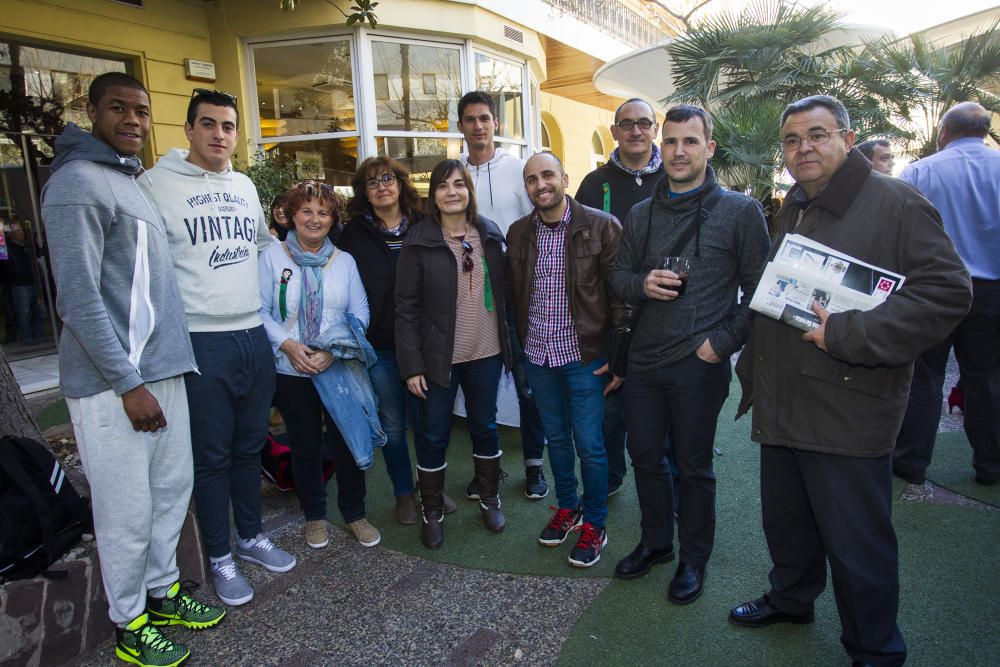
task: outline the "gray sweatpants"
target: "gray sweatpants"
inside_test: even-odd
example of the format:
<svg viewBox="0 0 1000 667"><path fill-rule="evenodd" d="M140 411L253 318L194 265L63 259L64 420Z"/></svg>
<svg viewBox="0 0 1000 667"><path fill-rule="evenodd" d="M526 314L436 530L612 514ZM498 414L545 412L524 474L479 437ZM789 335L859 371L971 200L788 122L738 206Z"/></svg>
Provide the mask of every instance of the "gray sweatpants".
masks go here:
<svg viewBox="0 0 1000 667"><path fill-rule="evenodd" d="M121 398L111 390L79 399L67 399L80 456L90 486L96 538L111 621L119 625L126 624L145 612L147 591L161 597L168 587L179 579L176 557L176 547L189 504L193 481L193 470L187 397L183 377L175 377L146 385L158 401L167 421L167 427L155 433L135 432L124 410Z"/></svg>

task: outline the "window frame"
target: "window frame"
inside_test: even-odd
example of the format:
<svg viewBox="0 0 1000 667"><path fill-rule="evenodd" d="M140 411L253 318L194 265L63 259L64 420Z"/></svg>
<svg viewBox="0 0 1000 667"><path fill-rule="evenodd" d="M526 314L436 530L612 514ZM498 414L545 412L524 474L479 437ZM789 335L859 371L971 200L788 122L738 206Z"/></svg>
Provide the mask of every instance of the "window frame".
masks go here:
<svg viewBox="0 0 1000 667"><path fill-rule="evenodd" d="M498 146L526 156L540 140L540 90L531 73L527 58L504 53L469 38L421 35L402 31L376 29L360 26L351 31L324 30L298 35L275 35L257 38L245 38L243 44L245 59L244 72L248 103L243 111L245 123L249 123L248 141L252 154L263 151L265 145L333 139L357 138L358 162L380 154L379 146L387 138L425 138L460 141L462 152L468 150L461 132L379 130L377 122L377 100L375 93L373 42L393 42L413 45L455 49L459 55L461 95L476 89L475 56L479 54L519 68L521 72L522 101L521 120L524 135L523 139L497 134L494 141ZM263 137L261 133L260 101L257 92L255 50L263 48L276 48L301 44L346 41L350 49L355 127L353 131L300 134L277 137Z"/></svg>

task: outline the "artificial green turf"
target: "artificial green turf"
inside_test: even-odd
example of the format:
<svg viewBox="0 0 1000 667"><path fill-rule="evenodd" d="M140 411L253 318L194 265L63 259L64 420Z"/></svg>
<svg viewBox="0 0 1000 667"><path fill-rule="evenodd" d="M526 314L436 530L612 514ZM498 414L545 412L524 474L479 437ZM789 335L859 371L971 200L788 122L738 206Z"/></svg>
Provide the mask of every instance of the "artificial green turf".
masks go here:
<svg viewBox="0 0 1000 667"><path fill-rule="evenodd" d="M678 607L665 601L665 591L675 564L660 565L642 579L630 582L614 580L582 615L560 656L564 664L693 664L843 665L848 662L839 642L840 625L830 588L817 601L814 626L779 626L758 630L732 627L725 619L730 606L766 591L769 562L761 526L758 484L758 447L749 441L749 419L731 420L739 389L735 385L720 419L717 440L718 513L716 543L703 596L690 606ZM1000 512L979 508L895 501L894 519L900 546L901 596L899 620L913 665L994 665L999 655L1000 579L996 575L996 547L1000 540ZM471 447L463 419L456 419L448 459L447 492L458 502L459 511L445 519L445 547L428 552L419 542L419 526L398 526L394 520L391 487L380 456L368 474L368 517L383 533L382 547L462 566L523 574L611 577L615 563L637 543L639 515L631 474L621 493L609 500L609 543L599 564L582 571L565 563L573 538L553 550L538 545L535 539L550 515L549 504L555 504L554 490L541 502L524 499L519 431L501 427L504 468L511 474L501 490L508 529L498 536L485 531L476 503L464 500L464 487L472 476ZM972 483L971 450L963 432L939 434L928 477L938 485L1000 507L1000 487L985 487ZM37 420L42 429L69 421L64 400L44 409ZM335 505L335 484L329 485L330 517L340 521ZM907 485L896 479L893 490L897 499Z"/></svg>
<svg viewBox="0 0 1000 667"><path fill-rule="evenodd" d="M726 620L729 607L766 592L770 564L761 526L759 491L759 448L749 440L750 419L732 420L739 389L735 386L719 420L715 468L718 481L716 544L703 597L683 608L668 603L664 595L676 563L659 566L644 578L629 582L614 580L583 614L562 651L562 664L695 664L843 665L849 661L839 642L840 624L830 585L816 602L817 623L805 626L776 626L760 630L736 628ZM1000 653L1000 639L995 620L1000 614L1000 579L995 576L996 545L1000 542L1000 513L987 508L895 501L894 516L900 545L901 595L899 622L909 648L911 665L992 665ZM504 466L511 476L502 489L508 529L500 535L489 534L482 525L477 504L464 500L464 487L471 477L471 449L463 419L456 419L448 459L447 492L458 502L459 511L445 519L445 546L439 551L426 551L419 542L419 526L404 527L394 524L390 485L379 457L369 473L369 519L382 530L383 547L463 566L522 574L611 577L615 563L639 542L639 513L631 474L622 492L609 500L609 543L597 565L582 571L565 563L573 539L551 550L534 541L549 515L548 504L555 504L554 489L543 501L529 501L522 496L523 473L518 431L501 428ZM963 434L940 434L931 480L948 479L951 488L982 494L993 489L971 484L971 455ZM893 495L898 498L907 485L897 479ZM331 485L331 517L339 520L332 498L335 486Z"/></svg>
<svg viewBox="0 0 1000 667"><path fill-rule="evenodd" d="M483 524L478 502L467 501L464 489L473 476L471 445L463 419L456 418L447 457L446 492L457 503L458 511L445 517L445 544L440 550L428 551L420 543L420 525L401 526L395 522L392 490L380 454L366 476L368 487L368 520L382 531L382 546L431 559L463 566L522 574L611 577L616 561L631 550L639 535L633 482L629 480L621 493L611 499L608 523L609 543L600 563L583 571L568 565L567 558L576 535L557 548L546 548L537 543L537 537L553 513L548 506L556 504L552 478L547 463L545 469L550 488L548 497L534 502L523 496L524 471L518 430L500 427L503 466L509 477L501 486L501 501L507 524L506 531L498 534L488 532ZM335 482L328 487L329 515L334 522L343 523L335 504Z"/></svg>
<svg viewBox="0 0 1000 667"><path fill-rule="evenodd" d="M703 597L683 608L667 603L664 593L672 571L670 566L658 568L645 578L632 582L613 581L581 617L561 655L561 664L844 665L848 661L839 641L840 625L830 584L817 601L815 625L779 625L763 629L736 628L725 620L730 606L764 592L769 562L759 527L718 538ZM1000 637L995 628L1000 605L1000 583L995 575L996 544L1000 538L1000 513L984 509L898 501L893 509L900 548L900 610L898 621L908 646L911 665L995 665L1000 654ZM738 516L720 517L720 525L759 521L759 513L747 509ZM733 539L737 534L747 539L743 544Z"/></svg>
<svg viewBox="0 0 1000 667"><path fill-rule="evenodd" d="M69 412L66 403L64 399L60 399L43 409L35 419L40 431L44 431L56 425L66 424L70 422Z"/></svg>
<svg viewBox="0 0 1000 667"><path fill-rule="evenodd" d="M1000 484L991 487L974 483L974 471L972 465L972 449L964 432L938 433L931 463L927 471L927 478L936 484L963 495L1000 507Z"/></svg>

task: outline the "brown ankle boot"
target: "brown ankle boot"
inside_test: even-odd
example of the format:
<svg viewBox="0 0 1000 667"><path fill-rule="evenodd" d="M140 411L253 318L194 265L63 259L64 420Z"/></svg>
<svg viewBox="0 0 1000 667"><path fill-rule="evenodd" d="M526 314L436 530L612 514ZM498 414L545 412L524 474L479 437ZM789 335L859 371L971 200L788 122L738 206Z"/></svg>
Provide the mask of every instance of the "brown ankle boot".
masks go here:
<svg viewBox="0 0 1000 667"><path fill-rule="evenodd" d="M501 474L500 463L500 452L496 456L488 458L479 457L474 455L474 461L475 479L479 488L479 501L485 525L491 532L502 532L505 527L505 518L500 508L499 487Z"/></svg>
<svg viewBox="0 0 1000 667"><path fill-rule="evenodd" d="M422 512L421 531L422 542L427 549L436 549L441 547L444 539L443 522L444 515L443 508L443 493L445 474L445 466L435 470L426 470L417 466L417 473Z"/></svg>

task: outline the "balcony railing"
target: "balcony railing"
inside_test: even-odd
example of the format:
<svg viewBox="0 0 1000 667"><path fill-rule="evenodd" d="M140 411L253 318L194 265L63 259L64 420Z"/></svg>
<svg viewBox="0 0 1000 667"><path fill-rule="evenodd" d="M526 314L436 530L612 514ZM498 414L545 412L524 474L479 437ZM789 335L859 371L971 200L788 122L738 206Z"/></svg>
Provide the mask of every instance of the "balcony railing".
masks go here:
<svg viewBox="0 0 1000 667"><path fill-rule="evenodd" d="M670 35L661 28L648 20L618 0L542 0L548 4L562 11L620 41L636 48L646 46L662 40Z"/></svg>

